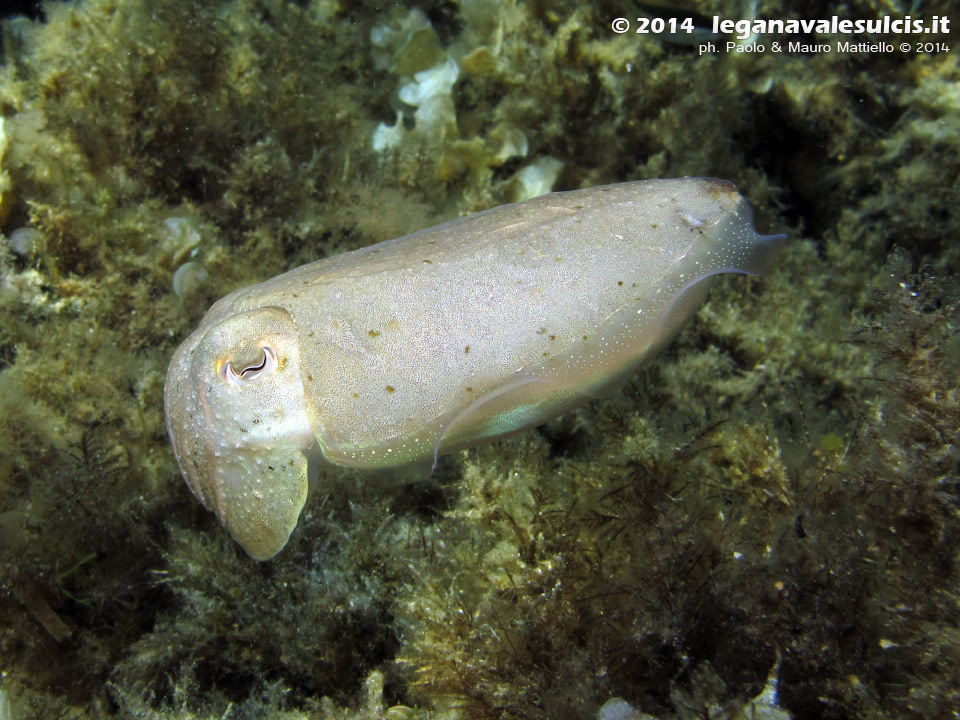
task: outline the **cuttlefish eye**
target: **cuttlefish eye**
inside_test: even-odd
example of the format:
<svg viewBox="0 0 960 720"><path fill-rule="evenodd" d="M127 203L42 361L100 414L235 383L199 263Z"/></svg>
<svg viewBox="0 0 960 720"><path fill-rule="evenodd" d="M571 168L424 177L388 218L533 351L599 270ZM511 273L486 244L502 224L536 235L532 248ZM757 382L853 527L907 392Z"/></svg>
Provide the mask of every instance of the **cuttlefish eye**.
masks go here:
<svg viewBox="0 0 960 720"><path fill-rule="evenodd" d="M221 361L218 371L220 378L229 384L237 385L246 384L256 381L274 371L278 366L278 361L276 349L270 345L261 344L253 359L236 358Z"/></svg>

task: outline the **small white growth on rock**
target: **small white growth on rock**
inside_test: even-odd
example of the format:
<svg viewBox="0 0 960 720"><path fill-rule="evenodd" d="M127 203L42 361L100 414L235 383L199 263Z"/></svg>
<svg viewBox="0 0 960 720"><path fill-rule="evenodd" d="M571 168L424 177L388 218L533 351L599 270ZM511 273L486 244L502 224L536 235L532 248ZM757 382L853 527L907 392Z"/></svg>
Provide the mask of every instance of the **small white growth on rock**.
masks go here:
<svg viewBox="0 0 960 720"><path fill-rule="evenodd" d="M422 108L429 103L445 96L449 96L453 86L459 75L459 68L454 58L448 57L445 61L435 66L416 73L413 81L402 86L399 91L399 98L407 104L418 108Z"/></svg>
<svg viewBox="0 0 960 720"><path fill-rule="evenodd" d="M373 149L378 153L382 153L389 149L399 147L405 133L403 125L403 112L397 111L396 121L394 125L388 125L384 123L379 123L373 134L372 145Z"/></svg>
<svg viewBox="0 0 960 720"><path fill-rule="evenodd" d="M197 248L201 242L201 238L194 225L187 217L172 216L165 219L161 228L160 239L162 255L170 256L173 265L178 265L188 256L192 257L196 255Z"/></svg>
<svg viewBox="0 0 960 720"><path fill-rule="evenodd" d="M443 63L415 74L413 79L400 87L398 96L403 103L416 109L414 115L415 126L417 130L428 135L442 134L450 126L455 133L455 111L452 95L452 89L459 75L459 67L454 59L448 56ZM381 122L373 132L372 146L375 151L380 152L399 146L407 132L402 123L403 113L398 110L396 123L391 126Z"/></svg>
<svg viewBox="0 0 960 720"><path fill-rule="evenodd" d="M607 701L600 709L597 716L597 720L653 720L652 716L642 713L625 700L618 697L614 697Z"/></svg>
<svg viewBox="0 0 960 720"><path fill-rule="evenodd" d="M455 119L455 111L452 95L452 88L459 76L459 66L453 58L448 56L445 62L415 74L413 82L400 86L399 97L401 101L416 108L415 121L418 130L429 132L436 129L442 129L444 122Z"/></svg>
<svg viewBox="0 0 960 720"><path fill-rule="evenodd" d="M10 246L14 253L22 257L29 257L33 255L41 245L43 241L43 234L34 228L26 227L22 227L12 232L8 238Z"/></svg>
<svg viewBox="0 0 960 720"><path fill-rule="evenodd" d="M172 283L175 294L180 297L184 297L190 294L203 285L203 284L209 277L209 273L201 263L196 261L189 261L178 268L173 277Z"/></svg>
<svg viewBox="0 0 960 720"><path fill-rule="evenodd" d="M541 158L534 163L520 170L515 176L514 201L519 202L550 192L558 177L564 162L552 157L548 156Z"/></svg>
<svg viewBox="0 0 960 720"><path fill-rule="evenodd" d="M511 126L499 126L490 133L491 142L499 143L499 147L493 155L494 162L499 165L514 157L526 157L529 149L528 141L523 131Z"/></svg>
<svg viewBox="0 0 960 720"><path fill-rule="evenodd" d="M199 247L202 238L193 221L186 217L170 216L163 221L160 233L160 242L161 256L173 266L177 267L172 279L173 291L180 297L186 297L200 287L209 278L209 274L201 262L195 260L199 252Z"/></svg>

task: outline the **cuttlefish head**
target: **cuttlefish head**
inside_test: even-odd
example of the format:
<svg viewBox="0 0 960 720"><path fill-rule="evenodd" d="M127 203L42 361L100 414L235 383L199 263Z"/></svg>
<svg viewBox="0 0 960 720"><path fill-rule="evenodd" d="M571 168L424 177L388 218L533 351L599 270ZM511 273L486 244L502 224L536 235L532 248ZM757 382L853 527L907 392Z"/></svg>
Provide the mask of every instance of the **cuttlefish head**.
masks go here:
<svg viewBox="0 0 960 720"><path fill-rule="evenodd" d="M268 559L277 553L286 543L296 524L308 492L309 455L316 443L306 410L296 330L289 314L281 308L268 307L234 313L214 320L212 311L195 332L181 345L170 363L165 384L165 410L168 431L175 454L188 485L208 509L213 510L235 540L255 559Z"/></svg>

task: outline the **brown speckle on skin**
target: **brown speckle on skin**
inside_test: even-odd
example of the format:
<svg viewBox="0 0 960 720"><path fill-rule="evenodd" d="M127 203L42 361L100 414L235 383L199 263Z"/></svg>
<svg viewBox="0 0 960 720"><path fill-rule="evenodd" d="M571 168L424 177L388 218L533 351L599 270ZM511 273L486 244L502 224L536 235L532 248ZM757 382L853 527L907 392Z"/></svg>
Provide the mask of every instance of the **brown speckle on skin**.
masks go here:
<svg viewBox="0 0 960 720"><path fill-rule="evenodd" d="M470 352L471 347L470 345L466 345L464 351L465 354L469 354Z"/></svg>
<svg viewBox="0 0 960 720"><path fill-rule="evenodd" d="M372 337L377 337L381 335L380 331L374 330L372 330L372 329L368 331L369 336Z"/></svg>
<svg viewBox="0 0 960 720"><path fill-rule="evenodd" d="M395 387L391 386L392 385L387 385L385 388L387 393L391 394L395 392Z"/></svg>

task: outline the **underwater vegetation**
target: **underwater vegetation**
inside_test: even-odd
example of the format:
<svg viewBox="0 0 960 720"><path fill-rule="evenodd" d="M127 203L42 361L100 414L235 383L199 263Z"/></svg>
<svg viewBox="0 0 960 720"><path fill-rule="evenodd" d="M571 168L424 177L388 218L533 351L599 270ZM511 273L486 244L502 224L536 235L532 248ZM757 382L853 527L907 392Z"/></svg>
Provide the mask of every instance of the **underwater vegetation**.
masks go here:
<svg viewBox="0 0 960 720"><path fill-rule="evenodd" d="M269 0L82 0L45 6L46 21L4 20L0 88L0 718L665 718L948 718L960 713L960 453L959 449L960 93L958 52L866 54L711 54L655 36L614 35L610 19L635 14L631 5L434 0L411 5ZM267 564L251 561L189 493L178 472L164 427L162 395L167 362L214 299L314 259L542 192L682 174L726 177L752 201L758 227L791 236L771 274L720 280L679 338L620 392L527 433L448 457L428 479L402 485L371 482L344 469L325 468L285 551ZM872 18L916 11L897 0L782 4L702 0L680 6L703 15ZM948 2L924 2L922 16L948 13Z"/></svg>

